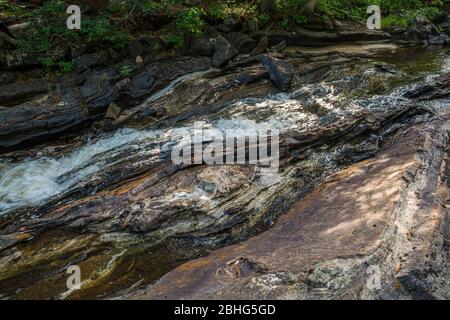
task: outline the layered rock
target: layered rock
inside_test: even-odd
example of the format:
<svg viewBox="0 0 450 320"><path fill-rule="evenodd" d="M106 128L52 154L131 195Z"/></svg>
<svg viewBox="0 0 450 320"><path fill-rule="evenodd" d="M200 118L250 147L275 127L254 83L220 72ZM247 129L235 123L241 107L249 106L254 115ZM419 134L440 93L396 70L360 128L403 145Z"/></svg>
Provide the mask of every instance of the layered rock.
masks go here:
<svg viewBox="0 0 450 320"><path fill-rule="evenodd" d="M96 70L89 68L95 65L95 61L80 62L79 67L82 72L75 80L68 78L63 79L61 84L49 84L45 81L37 80L25 83L17 83L4 85L0 98L0 104L11 105L15 107L0 110L0 152L16 149L24 145L44 141L74 129L89 125L94 120L101 119L105 115L110 104L115 101L120 101L123 108L134 106L175 79L185 74L201 70L207 70L210 66L210 60L206 58L193 59L187 58L180 58L155 62L136 72L135 76L128 81L120 71L121 65ZM49 95L41 95L34 99L28 100L34 96L47 92L49 85L55 88Z"/></svg>
<svg viewBox="0 0 450 320"><path fill-rule="evenodd" d="M299 266L315 255L310 252L303 255L307 244L328 263L334 252L345 254L354 251L371 256L378 238L382 240L389 227L383 219L388 216L394 219L395 214L390 198L366 207L371 213L382 208L374 217L379 228L367 224L372 215L345 208L341 215L336 208L340 203L323 198L321 204L330 211L313 210L313 204L306 208L297 202L309 193L341 197L342 203L351 203L352 195L362 203L374 193L367 189L363 195L345 193L345 181L356 184L379 182L382 188L392 173L396 189L391 196L393 200L404 187L397 176L421 163L426 168L440 166L436 163L442 160L447 115L431 118L447 106L443 94L448 86L444 76L425 80L423 85L401 88L396 94L371 97L372 83L405 80L405 75L393 66L373 62L365 56L332 52L325 54L289 54L289 60L295 68L291 84L292 92L268 96L278 92L257 59L247 61L234 69L212 70L182 76L132 109L121 111L117 118L107 119L115 126L144 126L143 136L94 155L86 161L55 178L55 182L64 185L75 180L55 196L14 208L0 218L0 293L5 297L28 298L96 298L133 292L140 286L150 284L185 261L207 255L211 250L245 241L271 227L278 228L277 218L292 207L286 218L305 211L310 220L294 220L279 227L294 239L303 239L286 225L295 225L310 231L312 237L292 259L294 265ZM216 125L223 118L233 119L241 117L257 121L272 121L281 119L284 129L281 136L279 177L270 184L264 183L261 168L254 165L174 165L170 159L172 144L164 133L155 138L155 132L190 127L195 119ZM271 259L260 266L255 252L255 261L244 256L218 272L225 276L235 273L253 277L255 272L270 278ZM334 184L330 182L316 189L326 179L349 164L375 156L382 148L388 149L378 159L353 167L363 172L373 170L366 178L361 174ZM358 236L358 243L338 251L324 248L324 235L316 228L332 229L331 223L341 223L342 230L357 230L355 235L331 229L330 234L340 244ZM82 290L67 292L64 269L72 264L78 264L84 273ZM308 281L320 288L329 284L326 268L319 269ZM430 294L437 297L437 290L404 289L400 294L417 291L420 297ZM408 271L403 286L415 286L415 280ZM57 159L71 154L71 149L63 149L52 156ZM327 212L335 213L328 223L317 226ZM409 142L413 136L418 137L419 153ZM338 194L326 186L342 187L343 192ZM424 176L438 182L429 169ZM409 134L401 135L408 126L415 126ZM295 250L295 240L283 244ZM287 282L302 285L302 281L294 279ZM276 245L281 243L274 240L273 252L278 252ZM388 172L398 164L398 173ZM330 295L341 296L330 289ZM387 297L397 292L388 290ZM432 120L432 124L418 124ZM414 269L414 264L403 270ZM423 153L423 160L416 160Z"/></svg>
<svg viewBox="0 0 450 320"><path fill-rule="evenodd" d="M387 142L387 149L375 159L365 161L340 172L293 206L277 222L273 228L242 243L215 251L207 257L185 263L166 275L145 290L129 296L134 299L292 299L367 298L378 299L421 298L449 298L447 277L448 267L446 244L448 221L446 206L448 199L448 153L450 126L450 114L446 113L430 123L401 131ZM377 272L380 285L371 286L372 272Z"/></svg>

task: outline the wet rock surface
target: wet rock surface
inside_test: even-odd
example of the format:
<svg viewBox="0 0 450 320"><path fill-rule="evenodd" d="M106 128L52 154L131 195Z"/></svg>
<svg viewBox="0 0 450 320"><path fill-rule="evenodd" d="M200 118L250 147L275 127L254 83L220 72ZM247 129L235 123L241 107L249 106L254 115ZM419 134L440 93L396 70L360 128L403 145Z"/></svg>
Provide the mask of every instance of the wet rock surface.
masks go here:
<svg viewBox="0 0 450 320"><path fill-rule="evenodd" d="M88 298L127 297L133 298L200 297L340 298L445 297L445 258L442 247L446 217L442 212L446 191L444 168L448 142L448 77L445 54L438 51L409 67L369 50L340 50L331 47L327 52L287 51L282 61L292 67L288 92L280 92L257 56L237 61L222 69L211 68L210 58L161 61L135 69L129 80L123 79L118 68L94 66L81 73L75 84L44 95L39 103L31 101L0 111L4 117L2 143L11 147L52 132L58 135L84 121L97 121L94 126L75 139L60 140L4 155L0 164L1 205L0 226L0 293L3 298ZM195 121L225 129L230 127L267 126L280 128L280 169L269 185L261 167L250 164L208 165L174 165L170 159L172 131L191 127ZM367 265L378 264L388 285L383 292L370 292L363 287ZM84 273L81 290L67 291L65 267L78 264ZM95 86L88 79L101 78L101 72L111 73L104 87ZM50 188L43 190L28 188L45 177L39 172L55 174L40 184ZM111 102L117 103L121 110L104 119ZM61 116L68 108L74 117Z"/></svg>
<svg viewBox="0 0 450 320"><path fill-rule="evenodd" d="M387 149L374 159L352 166L327 180L324 184L290 208L271 229L242 243L215 251L207 257L185 263L166 275L143 291L129 296L134 299L289 299L334 298L349 299L448 298L446 250L445 245L448 222L445 204L448 194L445 178L446 162L450 124L450 114L446 114L430 123L401 131L387 141ZM366 285L368 280L367 271L370 266L376 266L380 271L382 287L372 291Z"/></svg>

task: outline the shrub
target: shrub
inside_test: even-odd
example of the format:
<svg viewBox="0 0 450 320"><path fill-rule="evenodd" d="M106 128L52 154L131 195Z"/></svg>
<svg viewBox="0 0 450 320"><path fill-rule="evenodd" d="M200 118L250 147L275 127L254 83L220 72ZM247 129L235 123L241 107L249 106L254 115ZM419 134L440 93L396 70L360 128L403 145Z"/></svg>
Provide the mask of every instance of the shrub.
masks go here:
<svg viewBox="0 0 450 320"><path fill-rule="evenodd" d="M197 36L201 34L204 26L204 22L202 18L205 14L204 10L200 8L195 7L186 9L181 12L178 17L176 23L177 30L181 33L187 35Z"/></svg>

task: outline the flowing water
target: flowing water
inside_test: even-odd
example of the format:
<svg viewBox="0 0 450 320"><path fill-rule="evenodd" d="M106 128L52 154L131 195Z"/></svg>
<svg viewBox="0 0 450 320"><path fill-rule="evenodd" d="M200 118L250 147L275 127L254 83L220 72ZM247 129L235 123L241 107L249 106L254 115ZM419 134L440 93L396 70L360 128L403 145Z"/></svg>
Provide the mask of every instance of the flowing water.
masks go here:
<svg viewBox="0 0 450 320"><path fill-rule="evenodd" d="M388 95L371 97L360 101L356 99L349 100L343 99L342 85L353 80L351 76L346 79L339 75L339 80L304 86L288 93L281 93L262 98L249 98L235 102L222 113L215 115L207 115L194 119L206 128L213 127L223 131L234 129L276 128L282 132L294 129L310 129L339 119L364 108L384 108L400 97L406 86L402 86ZM118 153L131 144L138 144L142 141L169 141L172 134L178 130L192 129L193 121L187 121L185 126L158 131L150 130L122 129L113 134L109 134L88 142L83 146L59 158L39 156L16 162L6 159L0 159L0 214L4 214L12 209L37 203L71 188L78 182L102 169L95 159L109 151L108 155ZM450 70L450 58L442 52L422 49L409 50L380 55L378 59L383 62L392 63L405 74L400 77L393 77L390 87L406 82L410 83L407 87L413 85L415 80L425 76L434 77L443 72ZM205 72L197 72L176 79L165 88L151 96L144 104L149 104L170 93L178 84L217 71L212 70ZM337 51L357 52L372 49L372 47L338 46ZM365 71L370 78L371 68Z"/></svg>
<svg viewBox="0 0 450 320"><path fill-rule="evenodd" d="M219 111L183 121L172 127L138 129L126 128L88 140L85 144L55 157L41 154L16 161L6 156L0 159L0 215L28 206L38 206L48 200L93 179L99 179L113 170L128 157L142 154L150 161L159 161L160 152L173 147L172 137L182 130L192 132L195 121L205 128L216 128L224 133L230 129L278 129L282 132L295 130L304 131L325 126L362 110L387 110L406 101L402 93L415 86L418 81L428 81L442 73L450 71L450 56L443 51L416 50L399 51L381 54L369 61L357 66L349 66L330 73L325 81L312 84L296 82L291 92L244 98L232 102ZM151 283L187 259L206 254L201 250L187 251L175 241L167 240L158 243L154 237L121 233L103 234L74 234L62 231L62 234L46 234L6 259L2 263L9 263L16 259L21 263L20 257L33 257L38 251L42 259L35 270L25 265L26 272L16 275L11 271L12 276L4 281L0 277L1 294L23 298L53 297L64 298L90 298L103 297L143 283ZM85 274L94 274L83 283L83 290L75 292L66 290L63 269L54 270L52 260L63 266L79 260ZM209 74L215 74L216 70L187 75L174 81L164 89L156 93L141 105L150 104L174 92L179 85L197 80ZM334 158L339 156L336 151L330 152L332 146L325 146L330 149L320 150L310 154L310 162L325 162L326 175L339 170ZM207 193L200 193L176 193L177 201L197 195L202 203L215 201ZM381 78L376 68L381 62L394 66L396 73L384 72ZM427 107L437 109L450 107L449 101L435 101ZM340 47L339 50L362 52L373 48L362 48ZM57 252L68 252L61 257Z"/></svg>

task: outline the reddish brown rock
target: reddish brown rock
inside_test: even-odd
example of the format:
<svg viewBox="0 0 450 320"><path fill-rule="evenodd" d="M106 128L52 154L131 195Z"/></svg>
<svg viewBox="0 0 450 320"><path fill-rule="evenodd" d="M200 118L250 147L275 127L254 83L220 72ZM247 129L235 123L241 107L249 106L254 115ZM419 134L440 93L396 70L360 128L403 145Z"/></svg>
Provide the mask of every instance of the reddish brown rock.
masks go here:
<svg viewBox="0 0 450 320"><path fill-rule="evenodd" d="M448 114L443 120L401 132L392 139L390 148L377 158L359 163L338 174L295 205L279 219L275 227L243 243L215 251L210 256L183 264L143 291L130 297L134 299L269 299L328 298L386 298L403 297L422 298L443 297L447 294L445 284L446 263L445 258L445 227L448 223L444 204L448 196L448 189L439 178L444 176L445 160L450 124ZM368 267L373 265L380 269L382 287L378 290L370 290L366 285Z"/></svg>

